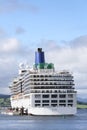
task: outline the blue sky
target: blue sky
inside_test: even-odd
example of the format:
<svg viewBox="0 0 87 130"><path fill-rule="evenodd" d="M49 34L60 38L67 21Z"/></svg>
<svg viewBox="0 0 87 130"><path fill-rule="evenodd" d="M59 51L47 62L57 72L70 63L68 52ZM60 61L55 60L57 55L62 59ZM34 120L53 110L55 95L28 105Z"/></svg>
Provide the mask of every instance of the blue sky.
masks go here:
<svg viewBox="0 0 87 130"><path fill-rule="evenodd" d="M1 93L10 93L8 86L8 84L12 79L13 77L17 75L18 65L21 61L28 61L30 65L31 66L34 62L34 51L39 47L43 47L43 49L46 53L46 59L48 62L52 62L54 63L57 70L62 69L68 69L74 73L75 79L76 89L77 89L80 96L83 95L85 98L87 94L87 64L86 60L87 54L87 0L0 0L0 47L1 45L0 52L0 72L1 70L0 79L1 80L0 87Z"/></svg>
<svg viewBox="0 0 87 130"><path fill-rule="evenodd" d="M14 0L7 0L1 0L0 4L1 4L3 8L8 8L4 10L6 11L1 11L0 16L0 26L5 29L8 33L8 37L13 36L11 37L16 37L23 40L26 44L30 44L26 42L28 41L28 40L32 42L33 41L37 42L41 40L39 39L55 39L56 41L67 40L72 40L72 39L81 35L85 35L87 32L87 18L86 14L87 10L87 1L85 0L43 0L15 0L12 2L10 2ZM19 27L19 26L25 29L26 32L24 36L19 36L15 35L15 28ZM9 5L9 3L13 3L16 7L12 9L8 9ZM34 7L37 10L33 10ZM19 2L15 2L15 1L17 1ZM25 5L25 7L22 6ZM32 8L32 9L30 9L28 8Z"/></svg>

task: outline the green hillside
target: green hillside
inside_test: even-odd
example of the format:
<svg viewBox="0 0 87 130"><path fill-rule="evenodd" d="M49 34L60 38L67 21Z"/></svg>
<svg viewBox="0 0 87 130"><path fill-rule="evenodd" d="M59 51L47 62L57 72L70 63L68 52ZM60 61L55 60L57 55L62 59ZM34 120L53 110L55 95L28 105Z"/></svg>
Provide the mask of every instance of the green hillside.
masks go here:
<svg viewBox="0 0 87 130"><path fill-rule="evenodd" d="M87 109L87 102L79 101L77 101L77 108L79 109L83 109L81 108L86 109Z"/></svg>
<svg viewBox="0 0 87 130"><path fill-rule="evenodd" d="M77 104L77 108L80 109L87 109L87 104Z"/></svg>
<svg viewBox="0 0 87 130"><path fill-rule="evenodd" d="M11 106L10 103L10 95L6 95L0 94L0 107L10 107Z"/></svg>

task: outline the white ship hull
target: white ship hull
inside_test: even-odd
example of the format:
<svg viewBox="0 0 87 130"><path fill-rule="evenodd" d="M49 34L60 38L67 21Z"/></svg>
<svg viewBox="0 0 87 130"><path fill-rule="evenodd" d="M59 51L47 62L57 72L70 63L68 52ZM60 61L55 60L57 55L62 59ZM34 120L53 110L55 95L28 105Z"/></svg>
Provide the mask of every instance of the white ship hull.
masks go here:
<svg viewBox="0 0 87 130"><path fill-rule="evenodd" d="M31 107L28 105L30 100L28 99L23 100L25 99L23 99L19 99L21 100L17 100L11 101L12 108L18 108L16 107L21 108L23 107L28 110L28 114L33 115L75 115L77 111L76 107L68 107L70 106L66 107L61 106L63 107Z"/></svg>
<svg viewBox="0 0 87 130"><path fill-rule="evenodd" d="M76 108L74 107L69 108L71 107L58 107L60 108L56 107L58 108L29 108L28 112L30 113L28 114L35 115L55 115L53 116L60 115L75 115L76 113Z"/></svg>

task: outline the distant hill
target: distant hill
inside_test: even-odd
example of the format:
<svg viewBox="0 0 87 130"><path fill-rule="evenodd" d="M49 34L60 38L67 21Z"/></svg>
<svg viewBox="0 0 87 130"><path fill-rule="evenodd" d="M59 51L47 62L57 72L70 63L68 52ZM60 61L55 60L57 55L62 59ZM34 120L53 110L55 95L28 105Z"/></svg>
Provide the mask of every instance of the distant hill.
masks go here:
<svg viewBox="0 0 87 130"><path fill-rule="evenodd" d="M87 104L87 98L79 98L78 96L77 101L79 104Z"/></svg>
<svg viewBox="0 0 87 130"><path fill-rule="evenodd" d="M0 94L0 98L10 98L10 95L2 94Z"/></svg>
<svg viewBox="0 0 87 130"><path fill-rule="evenodd" d="M2 94L0 94L0 107L10 107L11 106L10 99L10 95Z"/></svg>
<svg viewBox="0 0 87 130"><path fill-rule="evenodd" d="M78 97L77 100L80 102L87 103L87 98L82 98Z"/></svg>

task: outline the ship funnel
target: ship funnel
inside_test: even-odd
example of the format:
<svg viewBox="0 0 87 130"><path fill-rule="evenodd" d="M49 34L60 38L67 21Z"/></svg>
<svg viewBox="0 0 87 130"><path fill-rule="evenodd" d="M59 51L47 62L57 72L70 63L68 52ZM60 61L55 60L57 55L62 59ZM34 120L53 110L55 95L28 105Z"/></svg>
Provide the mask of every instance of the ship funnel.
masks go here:
<svg viewBox="0 0 87 130"><path fill-rule="evenodd" d="M35 64L37 65L43 63L45 63L44 51L43 53L42 48L38 48L37 51L36 53L35 51Z"/></svg>

